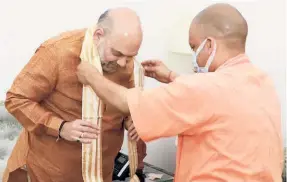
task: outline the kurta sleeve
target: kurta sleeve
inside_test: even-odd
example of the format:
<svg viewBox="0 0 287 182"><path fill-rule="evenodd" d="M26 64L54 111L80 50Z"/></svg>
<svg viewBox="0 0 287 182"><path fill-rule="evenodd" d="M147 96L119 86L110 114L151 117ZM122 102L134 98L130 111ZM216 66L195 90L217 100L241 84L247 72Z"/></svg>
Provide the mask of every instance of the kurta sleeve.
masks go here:
<svg viewBox="0 0 287 182"><path fill-rule="evenodd" d="M128 90L127 98L128 104L133 121L139 136L145 141L149 141L164 137L176 136L188 130L189 131L203 125L212 115L213 110L210 107L210 89L214 89L208 83L204 83L204 79L197 75L193 76L186 76L178 78L173 82L167 85L152 89L141 91L135 88Z"/></svg>
<svg viewBox="0 0 287 182"><path fill-rule="evenodd" d="M24 128L30 132L33 132L40 135L45 133L57 137L58 135L58 130L61 123L62 119L58 117L48 110L44 108L39 103L48 96L52 92L55 87L57 80L58 66L57 68L58 61L53 51L49 49L44 47L40 47L33 56L26 66L22 70L16 78L13 83L11 88L7 93L6 98L5 105L8 111L21 123Z"/></svg>

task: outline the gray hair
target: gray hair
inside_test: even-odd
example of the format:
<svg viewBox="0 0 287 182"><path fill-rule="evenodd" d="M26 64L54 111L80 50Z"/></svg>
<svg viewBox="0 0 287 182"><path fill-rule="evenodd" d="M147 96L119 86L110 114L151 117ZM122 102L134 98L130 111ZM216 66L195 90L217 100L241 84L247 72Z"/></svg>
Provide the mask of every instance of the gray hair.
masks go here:
<svg viewBox="0 0 287 182"><path fill-rule="evenodd" d="M103 28L104 32L106 33L110 33L112 29L113 23L112 19L109 15L110 10L109 9L107 10L103 13L100 16L97 23L98 27Z"/></svg>

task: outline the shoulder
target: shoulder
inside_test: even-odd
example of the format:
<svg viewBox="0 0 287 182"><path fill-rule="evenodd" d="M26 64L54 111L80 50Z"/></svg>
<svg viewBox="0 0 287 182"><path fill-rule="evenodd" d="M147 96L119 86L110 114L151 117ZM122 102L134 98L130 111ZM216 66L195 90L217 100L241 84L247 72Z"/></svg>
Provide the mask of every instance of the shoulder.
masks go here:
<svg viewBox="0 0 287 182"><path fill-rule="evenodd" d="M182 85L183 87L192 88L196 88L201 90L208 89L215 86L225 78L220 75L219 75L212 73L197 73L199 74L194 74L182 75L177 78L176 77L175 83L179 84L177 85Z"/></svg>
<svg viewBox="0 0 287 182"><path fill-rule="evenodd" d="M63 60L74 59L78 59L81 51L82 44L84 37L85 33L85 29L79 29L81 30L76 30L65 32L62 33L43 42L38 48L35 53L37 54L44 53L48 53L54 60L58 62L62 62Z"/></svg>
<svg viewBox="0 0 287 182"><path fill-rule="evenodd" d="M85 29L78 29L80 30L75 30L64 32L61 33L53 37L52 37L41 44L41 46L48 47L56 47L67 44L83 40L85 33Z"/></svg>
<svg viewBox="0 0 287 182"><path fill-rule="evenodd" d="M178 77L173 83L172 82L170 86L174 88L170 90L173 90L179 94L182 95L189 97L193 99L198 99L200 98L205 100L209 100L209 101L224 97L224 94L228 93L233 90L234 86L232 82L232 78L230 78L226 75L224 75L216 73L199 73L197 74L183 75Z"/></svg>
<svg viewBox="0 0 287 182"><path fill-rule="evenodd" d="M58 54L57 53L62 55L66 53L67 52L78 52L80 53L81 48L85 33L85 29L78 29L80 30L76 30L64 32L59 34L59 35L52 37L49 39L43 42L40 46L42 48L48 49L49 50L56 54Z"/></svg>

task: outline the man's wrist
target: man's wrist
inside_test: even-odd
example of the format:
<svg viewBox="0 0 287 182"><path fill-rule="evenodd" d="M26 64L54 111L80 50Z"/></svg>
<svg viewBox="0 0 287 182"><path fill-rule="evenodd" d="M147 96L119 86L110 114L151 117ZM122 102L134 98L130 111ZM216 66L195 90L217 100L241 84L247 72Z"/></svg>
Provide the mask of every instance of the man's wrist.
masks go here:
<svg viewBox="0 0 287 182"><path fill-rule="evenodd" d="M174 73L176 72L170 71L169 76L168 78L169 82L173 82L178 76L178 74Z"/></svg>
<svg viewBox="0 0 287 182"><path fill-rule="evenodd" d="M58 137L59 131L60 126L63 120L64 119L59 118L55 116L52 116L49 121L49 124L47 126L47 130L46 134L49 135L56 137Z"/></svg>
<svg viewBox="0 0 287 182"><path fill-rule="evenodd" d="M60 139L62 139L61 132L63 128L64 124L68 121L62 121L59 127L58 132L58 136L56 142Z"/></svg>
<svg viewBox="0 0 287 182"><path fill-rule="evenodd" d="M88 85L92 85L93 82L98 82L102 77L102 76L96 69L95 71L91 71L86 78L88 83Z"/></svg>
<svg viewBox="0 0 287 182"><path fill-rule="evenodd" d="M62 121L62 122L59 128L59 138L63 138L61 136L61 132L63 128L64 124L68 121Z"/></svg>

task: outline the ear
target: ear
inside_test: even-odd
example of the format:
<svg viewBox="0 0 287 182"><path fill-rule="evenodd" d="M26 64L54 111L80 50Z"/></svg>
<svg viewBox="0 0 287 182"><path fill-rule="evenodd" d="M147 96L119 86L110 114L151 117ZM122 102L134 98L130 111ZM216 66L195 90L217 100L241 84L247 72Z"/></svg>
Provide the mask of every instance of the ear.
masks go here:
<svg viewBox="0 0 287 182"><path fill-rule="evenodd" d="M211 37L208 37L207 39L207 43L206 43L208 50L208 54L210 55L214 49L215 41L215 39Z"/></svg>
<svg viewBox="0 0 287 182"><path fill-rule="evenodd" d="M104 30L101 28L97 28L99 29L96 29L94 33L93 38L95 41L99 41L102 36L103 38L104 34Z"/></svg>

